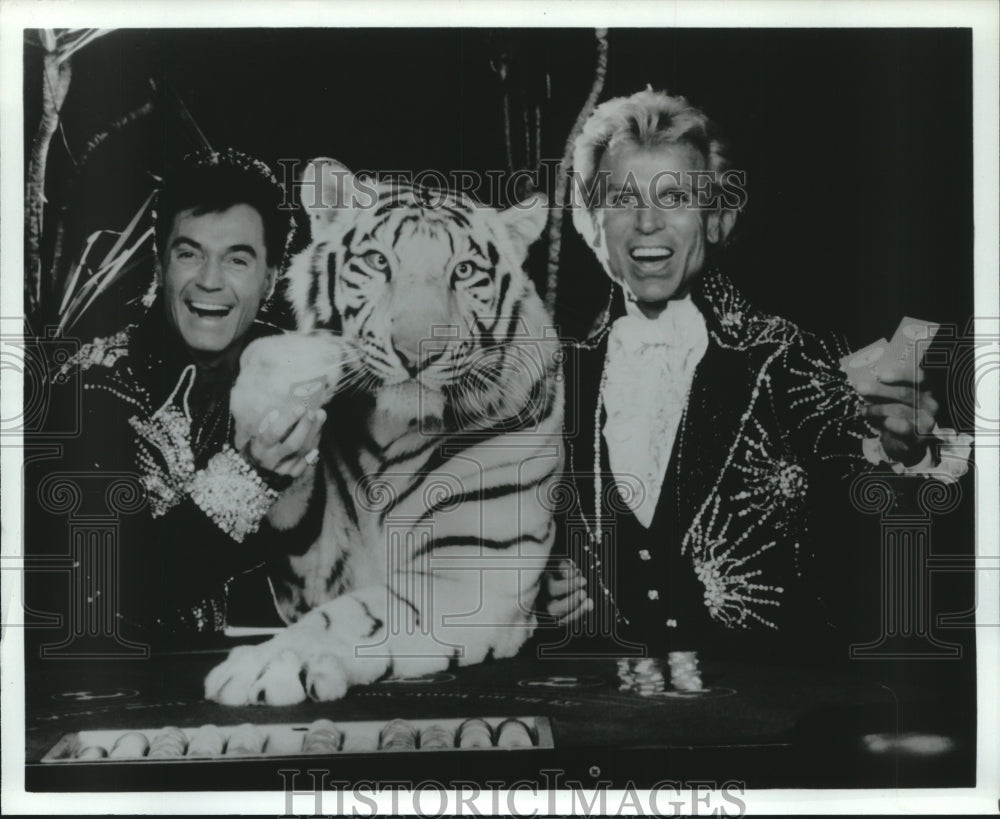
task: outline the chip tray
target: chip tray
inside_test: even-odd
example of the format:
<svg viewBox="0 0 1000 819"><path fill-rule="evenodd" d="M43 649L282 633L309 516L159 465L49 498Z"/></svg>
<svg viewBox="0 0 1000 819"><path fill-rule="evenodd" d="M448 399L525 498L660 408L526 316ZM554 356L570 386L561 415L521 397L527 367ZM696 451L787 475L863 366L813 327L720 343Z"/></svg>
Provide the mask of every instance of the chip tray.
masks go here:
<svg viewBox="0 0 1000 819"><path fill-rule="evenodd" d="M381 721L333 721L322 719L309 723L287 723L90 730L66 734L46 753L41 762L62 764L179 763L210 760L219 761L259 758L324 756L330 754L419 752L424 751L489 751L550 749L554 747L549 718L538 716L460 719L424 719ZM206 745L205 737L220 739L222 744L218 753L198 752ZM126 743L118 743L130 734L128 745L140 746L126 753ZM259 749L247 745L247 738L260 741ZM178 753L163 754L163 749L168 746ZM153 748L160 748L160 754L150 756Z"/></svg>

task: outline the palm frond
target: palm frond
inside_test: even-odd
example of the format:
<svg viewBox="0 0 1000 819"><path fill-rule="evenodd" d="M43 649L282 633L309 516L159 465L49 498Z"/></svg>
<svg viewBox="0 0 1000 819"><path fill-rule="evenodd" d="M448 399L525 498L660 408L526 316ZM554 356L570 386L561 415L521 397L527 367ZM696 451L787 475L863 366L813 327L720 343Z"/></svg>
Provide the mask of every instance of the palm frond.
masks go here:
<svg viewBox="0 0 1000 819"><path fill-rule="evenodd" d="M117 256L109 263L96 270L77 291L70 301L65 313L61 316L58 328L59 333L63 334L72 328L88 310L100 295L143 261L144 257L136 255L141 247L151 241L153 236L153 228L149 227L136 241ZM82 259L80 264L86 264Z"/></svg>
<svg viewBox="0 0 1000 819"><path fill-rule="evenodd" d="M79 258L68 275L59 313L59 332L63 333L74 325L93 303L95 299L135 266L133 261L141 247L152 240L154 230L151 226L139 233L141 224L150 212L155 193L151 193L137 210L124 230L119 233L111 231L98 231L90 236ZM94 266L88 262L96 247L99 239L106 236L117 236L104 258Z"/></svg>
<svg viewBox="0 0 1000 819"><path fill-rule="evenodd" d="M79 50L94 40L113 30L111 29L72 29L69 33L58 38L57 48L60 54L60 60L66 60Z"/></svg>

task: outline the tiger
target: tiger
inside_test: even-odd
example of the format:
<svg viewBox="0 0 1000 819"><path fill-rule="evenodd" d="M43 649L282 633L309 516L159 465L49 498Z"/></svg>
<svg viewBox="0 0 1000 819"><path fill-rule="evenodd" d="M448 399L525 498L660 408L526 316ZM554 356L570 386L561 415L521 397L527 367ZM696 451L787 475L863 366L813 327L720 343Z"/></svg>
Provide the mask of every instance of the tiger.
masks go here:
<svg viewBox="0 0 1000 819"><path fill-rule="evenodd" d="M532 608L556 531L553 498L563 464L563 391L560 344L544 305L524 269L530 247L546 226L547 206L543 195L500 211L480 205L461 193L361 179L334 160L319 158L308 163L320 193L313 204L303 195L312 241L292 259L285 274L287 297L295 313L296 333L255 342L245 351L231 406L238 428L251 429L267 410L265 394L275 395L327 372L319 387L326 410L315 480L303 476L281 494L268 513L268 521L287 541L288 552L270 573L274 599L288 627L263 644L236 647L205 679L205 698L229 705L279 705L339 699L352 687L394 678L415 677L516 654L538 625Z"/></svg>

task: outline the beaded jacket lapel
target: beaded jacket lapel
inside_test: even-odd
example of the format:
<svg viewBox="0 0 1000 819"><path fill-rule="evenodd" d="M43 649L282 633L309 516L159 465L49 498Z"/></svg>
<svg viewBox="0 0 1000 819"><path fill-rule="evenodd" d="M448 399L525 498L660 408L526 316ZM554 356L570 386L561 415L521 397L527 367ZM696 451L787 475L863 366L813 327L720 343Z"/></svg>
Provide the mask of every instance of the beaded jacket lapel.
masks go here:
<svg viewBox="0 0 1000 819"><path fill-rule="evenodd" d="M664 516L669 516L682 533L687 532L698 509L711 494L741 433L741 419L752 399L754 373L748 371L746 358L738 352L720 347L712 337L704 356L696 368L655 514L653 526L660 525Z"/></svg>

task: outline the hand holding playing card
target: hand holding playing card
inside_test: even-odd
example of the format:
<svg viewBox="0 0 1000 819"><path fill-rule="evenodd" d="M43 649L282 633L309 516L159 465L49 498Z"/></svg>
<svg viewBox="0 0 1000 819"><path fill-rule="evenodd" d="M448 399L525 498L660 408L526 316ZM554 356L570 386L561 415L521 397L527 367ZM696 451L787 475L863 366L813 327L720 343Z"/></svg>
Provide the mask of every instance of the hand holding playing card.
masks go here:
<svg viewBox="0 0 1000 819"><path fill-rule="evenodd" d="M882 339L840 360L841 366L851 382L866 401L866 416L880 430L882 446L889 458L906 466L913 466L925 457L930 436L935 427L938 404L924 384L924 372L917 364L939 328L938 324L905 316L890 341Z"/></svg>
<svg viewBox="0 0 1000 819"><path fill-rule="evenodd" d="M884 370L880 375L880 379L859 381L856 385L859 392L866 400L866 416L880 431L883 448L890 459L911 467L925 457L930 435L936 424L936 416L939 406L929 390L925 388L922 369L903 366L896 366Z"/></svg>
<svg viewBox="0 0 1000 819"><path fill-rule="evenodd" d="M890 341L883 338L841 359L840 364L849 381L865 400L865 415L880 432L879 440L864 441L865 455L873 464L891 460L893 471L930 476L943 481L953 481L966 474L973 440L970 435L937 426L936 419L939 406L924 382L924 373L918 364L940 328L938 324L905 316ZM929 444L934 441L933 458L928 457ZM868 447L874 442L878 449Z"/></svg>

